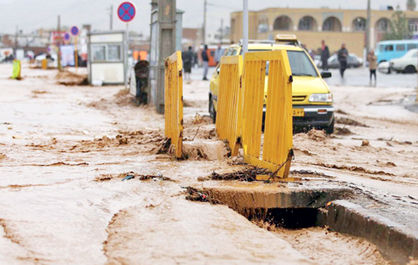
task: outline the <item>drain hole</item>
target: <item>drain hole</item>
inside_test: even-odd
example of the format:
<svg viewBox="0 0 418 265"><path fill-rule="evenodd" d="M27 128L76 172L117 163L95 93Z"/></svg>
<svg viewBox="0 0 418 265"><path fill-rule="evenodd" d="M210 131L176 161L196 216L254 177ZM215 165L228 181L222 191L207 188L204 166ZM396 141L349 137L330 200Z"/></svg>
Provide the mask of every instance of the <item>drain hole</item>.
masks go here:
<svg viewBox="0 0 418 265"><path fill-rule="evenodd" d="M261 208L250 209L246 208L248 209L244 209L242 214L246 217L251 221L256 222L266 222L277 227L281 227L289 229L294 229L311 227L316 226L317 223L318 209L314 208L273 208L269 209Z"/></svg>

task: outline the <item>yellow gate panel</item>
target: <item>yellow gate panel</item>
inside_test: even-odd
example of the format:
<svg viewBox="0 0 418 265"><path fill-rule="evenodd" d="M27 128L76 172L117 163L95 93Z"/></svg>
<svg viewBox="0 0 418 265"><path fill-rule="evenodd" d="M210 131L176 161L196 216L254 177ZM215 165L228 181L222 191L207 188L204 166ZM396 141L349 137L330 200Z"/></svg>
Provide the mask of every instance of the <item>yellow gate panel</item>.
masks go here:
<svg viewBox="0 0 418 265"><path fill-rule="evenodd" d="M165 60L165 90L164 94L165 108L165 137L170 139L172 145L175 149L175 156L178 158L182 158L183 123L183 96L182 61L181 52L177 51Z"/></svg>
<svg viewBox="0 0 418 265"><path fill-rule="evenodd" d="M260 167L266 168L273 172L278 176L286 178L289 172L292 154L292 135L293 131L292 108L292 74L286 51L282 50L281 51L246 53L244 62L243 85L244 93L243 128L242 137L245 162ZM266 67L268 61L269 63L267 89L267 95L265 101L266 108L264 126L264 135L263 146L261 146L262 127L266 77Z"/></svg>
<svg viewBox="0 0 418 265"><path fill-rule="evenodd" d="M222 140L227 140L233 156L238 154L241 133L242 119L242 100L243 96L241 86L242 56L223 56L221 60L219 83L219 89L217 110L216 129L218 137Z"/></svg>

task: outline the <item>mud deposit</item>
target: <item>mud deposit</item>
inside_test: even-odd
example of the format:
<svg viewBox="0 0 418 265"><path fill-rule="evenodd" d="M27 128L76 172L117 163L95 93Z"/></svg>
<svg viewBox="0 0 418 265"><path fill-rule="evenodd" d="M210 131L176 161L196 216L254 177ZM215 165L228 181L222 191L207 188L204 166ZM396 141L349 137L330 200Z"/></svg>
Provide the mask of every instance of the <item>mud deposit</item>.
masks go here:
<svg viewBox="0 0 418 265"><path fill-rule="evenodd" d="M231 181L236 187L246 189L245 185L261 185L253 179L261 171L243 166L242 157L230 158L225 143L216 139L215 128L207 114L208 82L196 81L184 85L184 148L189 159L179 160L172 158L164 136L164 117L156 113L153 106L136 106L127 91L120 86L107 86L99 87L76 85L82 79L68 72L61 76L54 70L30 69L24 65L22 71L25 78L21 81L10 80L10 65L2 64L0 68L0 177L0 264L193 264L339 264L383 263L371 245L358 239L313 228L274 232L262 229L242 215L228 207L211 200L210 194L200 191L210 184L222 186ZM418 130L417 115L394 105L369 105L367 103L410 94L412 90L367 88L368 97L364 98L365 88L332 87L339 116L338 128L345 128L351 132L327 135L320 130L294 136L295 159L292 163L292 177L299 180L290 183L288 187L298 187L308 182L319 186L322 180L344 189L349 187L374 199L361 206L394 222L399 222L411 228L417 220L418 168ZM183 187L196 187L188 193L194 201L186 200ZM286 188L286 183L276 183L270 189ZM86 75L82 68L77 75Z"/></svg>

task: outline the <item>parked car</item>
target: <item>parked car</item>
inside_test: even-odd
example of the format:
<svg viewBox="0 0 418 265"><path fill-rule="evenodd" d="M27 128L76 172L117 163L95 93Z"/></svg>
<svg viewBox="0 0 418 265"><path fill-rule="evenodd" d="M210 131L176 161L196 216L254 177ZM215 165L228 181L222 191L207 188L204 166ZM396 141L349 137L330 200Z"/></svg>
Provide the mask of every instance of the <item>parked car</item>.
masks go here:
<svg viewBox="0 0 418 265"><path fill-rule="evenodd" d="M250 43L248 46L248 52L284 50L287 52L293 77L292 90L293 118L293 124L295 128L312 128L325 129L328 134L333 133L334 129L334 116L333 97L329 89L327 83L322 79L331 77L331 72L324 72L320 73L313 63L313 61L306 51L298 45L292 44L283 44L279 42L268 44L261 41L258 43ZM220 65L218 65L210 81L209 104L209 112L214 122L216 121L217 104L219 89L219 81ZM242 54L242 44L237 45L231 45L227 50L226 55L238 55ZM267 64L266 75L266 84L268 84L268 66ZM267 85L264 89L265 96L267 93Z"/></svg>
<svg viewBox="0 0 418 265"><path fill-rule="evenodd" d="M400 58L390 60L389 62L390 66L391 69L399 73L399 72L408 73L413 73L417 72L418 66L418 49L411 49L413 50L408 51L405 55Z"/></svg>
<svg viewBox="0 0 418 265"><path fill-rule="evenodd" d="M349 54L348 61L348 68L357 68L362 66L363 64L363 60L355 55L353 54ZM339 68L339 63L338 59L337 54L333 54L328 60L328 67L331 68Z"/></svg>
<svg viewBox="0 0 418 265"><path fill-rule="evenodd" d="M383 62L379 63L377 68L379 72L386 74L390 74L391 73L390 64L390 63L386 61L387 62Z"/></svg>
<svg viewBox="0 0 418 265"><path fill-rule="evenodd" d="M414 40L396 40L382 41L378 43L377 42L376 50L377 62L379 63L402 57L404 55L410 50L418 48L418 40L416 39Z"/></svg>

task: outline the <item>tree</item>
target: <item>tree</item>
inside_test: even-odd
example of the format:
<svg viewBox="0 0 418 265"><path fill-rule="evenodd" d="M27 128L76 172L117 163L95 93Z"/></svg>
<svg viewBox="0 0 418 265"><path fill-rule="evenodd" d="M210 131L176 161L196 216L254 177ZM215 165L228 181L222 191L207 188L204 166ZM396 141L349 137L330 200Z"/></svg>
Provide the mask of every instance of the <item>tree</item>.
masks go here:
<svg viewBox="0 0 418 265"><path fill-rule="evenodd" d="M408 21L403 11L398 10L393 13L392 18L390 22L390 31L385 34L384 39L387 40L396 40L407 39L411 38L411 37L408 25Z"/></svg>
<svg viewBox="0 0 418 265"><path fill-rule="evenodd" d="M414 11L416 8L416 1L414 0L407 0L407 10L412 11Z"/></svg>

